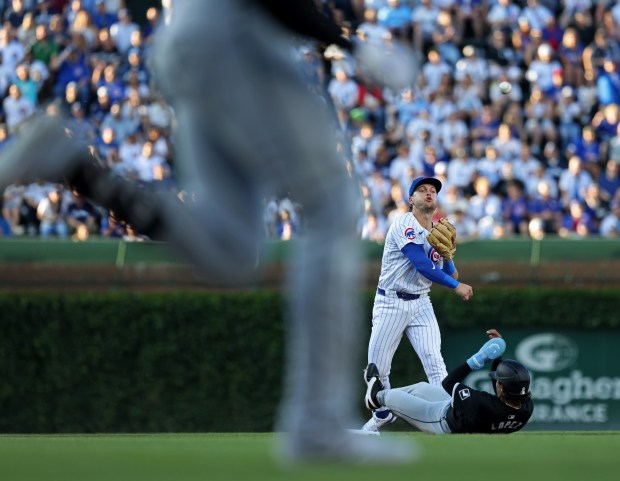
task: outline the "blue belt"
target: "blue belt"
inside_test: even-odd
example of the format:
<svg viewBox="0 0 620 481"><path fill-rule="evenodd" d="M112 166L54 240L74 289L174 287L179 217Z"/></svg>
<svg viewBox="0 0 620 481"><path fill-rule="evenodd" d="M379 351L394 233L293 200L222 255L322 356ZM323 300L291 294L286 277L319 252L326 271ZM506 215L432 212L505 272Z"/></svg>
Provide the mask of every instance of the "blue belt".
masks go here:
<svg viewBox="0 0 620 481"><path fill-rule="evenodd" d="M399 291L395 292L395 293L397 297L403 300L415 300L420 298L422 296L419 294L414 294L403 292L397 292ZM384 289L379 288L378 287L377 292L379 295L386 296L386 293Z"/></svg>

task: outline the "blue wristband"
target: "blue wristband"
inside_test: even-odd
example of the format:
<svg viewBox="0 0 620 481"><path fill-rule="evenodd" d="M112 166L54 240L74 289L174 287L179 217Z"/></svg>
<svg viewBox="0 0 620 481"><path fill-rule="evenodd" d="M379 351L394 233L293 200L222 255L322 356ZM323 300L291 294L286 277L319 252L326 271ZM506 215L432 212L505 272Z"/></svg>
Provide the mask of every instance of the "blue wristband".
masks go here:
<svg viewBox="0 0 620 481"><path fill-rule="evenodd" d="M456 270L454 263L452 259L451 259L447 261L444 260L444 264L442 270L442 271L448 275L452 275Z"/></svg>

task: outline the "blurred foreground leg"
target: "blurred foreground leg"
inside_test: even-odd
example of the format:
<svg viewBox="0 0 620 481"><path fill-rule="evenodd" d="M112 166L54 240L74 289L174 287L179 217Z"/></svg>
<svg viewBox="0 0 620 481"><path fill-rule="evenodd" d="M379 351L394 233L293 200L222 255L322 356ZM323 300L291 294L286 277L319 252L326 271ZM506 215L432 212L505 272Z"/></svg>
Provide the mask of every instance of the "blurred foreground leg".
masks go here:
<svg viewBox="0 0 620 481"><path fill-rule="evenodd" d="M263 195L288 191L303 206L304 230L302 238L296 241L288 264L287 307L287 358L285 390L276 429L283 432L277 448L279 459L285 462L311 460L394 463L411 461L416 453L410 444L355 436L344 429L357 425L355 387L359 350L360 243L355 234L354 183L347 178L344 162L336 153L335 128L320 101L310 94L290 63L286 34L278 29L258 10L248 8L246 2L229 1L225 2L197 2L187 9L180 5L168 30L158 39L156 63L159 81L173 104L179 125L177 141L182 182L205 195L212 208L227 208L230 216L244 218L249 212L260 219L260 212L249 209L260 204ZM219 177L235 172L245 187L233 191L220 189ZM188 75L176 75L187 65L193 66Z"/></svg>

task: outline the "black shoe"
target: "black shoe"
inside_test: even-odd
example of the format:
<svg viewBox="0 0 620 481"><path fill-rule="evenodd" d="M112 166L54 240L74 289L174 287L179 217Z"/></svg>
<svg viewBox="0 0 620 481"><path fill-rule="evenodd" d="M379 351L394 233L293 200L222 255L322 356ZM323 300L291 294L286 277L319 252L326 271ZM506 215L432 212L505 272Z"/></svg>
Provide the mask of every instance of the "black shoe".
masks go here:
<svg viewBox="0 0 620 481"><path fill-rule="evenodd" d="M376 397L378 392L384 389L384 387L379 378L379 372L377 366L371 362L364 371L364 379L367 385L367 389L365 397L365 404L368 410L374 410L379 409L381 405Z"/></svg>

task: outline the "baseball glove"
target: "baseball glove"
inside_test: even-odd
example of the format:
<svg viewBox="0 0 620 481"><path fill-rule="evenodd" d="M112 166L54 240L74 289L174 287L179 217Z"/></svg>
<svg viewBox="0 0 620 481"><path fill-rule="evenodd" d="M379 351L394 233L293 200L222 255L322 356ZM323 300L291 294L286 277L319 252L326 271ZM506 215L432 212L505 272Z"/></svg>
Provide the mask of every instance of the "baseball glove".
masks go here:
<svg viewBox="0 0 620 481"><path fill-rule="evenodd" d="M456 228L449 222L447 218L442 218L439 222L434 225L430 233L427 237L428 242L431 244L444 259L448 260L454 257L456 250Z"/></svg>

